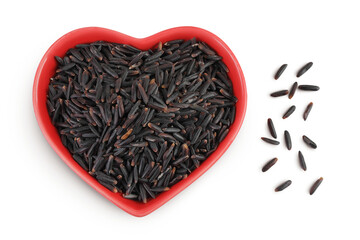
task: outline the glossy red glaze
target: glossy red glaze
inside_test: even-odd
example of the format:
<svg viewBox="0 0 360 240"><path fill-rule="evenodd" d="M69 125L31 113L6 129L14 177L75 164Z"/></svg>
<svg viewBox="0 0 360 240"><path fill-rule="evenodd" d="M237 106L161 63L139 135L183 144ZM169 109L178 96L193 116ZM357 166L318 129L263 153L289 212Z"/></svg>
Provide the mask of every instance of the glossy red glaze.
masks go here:
<svg viewBox="0 0 360 240"><path fill-rule="evenodd" d="M33 104L36 117L41 130L51 146L66 164L86 182L97 191L117 206L130 214L139 217L145 216L160 207L176 195L187 187L204 173L218 160L231 144L236 136L241 126L245 116L247 101L247 95L245 79L240 66L235 56L227 45L217 36L206 30L194 27L179 27L166 30L145 38L135 38L112 30L95 27L88 27L75 30L66 34L56 41L48 50L43 57L38 67L34 81L33 92ZM119 193L113 193L101 185L75 162L69 152L62 144L58 133L55 127L51 124L51 120L48 114L46 104L46 97L48 89L49 79L54 75L57 64L53 56L58 56L63 57L68 50L78 44L84 43L88 43L101 40L111 42L129 44L144 50L151 48L160 41L164 42L177 39L190 39L194 37L205 42L221 56L229 69L229 76L233 83L234 89L234 94L239 100L236 105L236 114L235 121L231 127L228 135L220 144L215 152L204 161L199 168L194 171L185 179L175 185L168 191L160 194L154 199L149 200L146 204L123 198Z"/></svg>

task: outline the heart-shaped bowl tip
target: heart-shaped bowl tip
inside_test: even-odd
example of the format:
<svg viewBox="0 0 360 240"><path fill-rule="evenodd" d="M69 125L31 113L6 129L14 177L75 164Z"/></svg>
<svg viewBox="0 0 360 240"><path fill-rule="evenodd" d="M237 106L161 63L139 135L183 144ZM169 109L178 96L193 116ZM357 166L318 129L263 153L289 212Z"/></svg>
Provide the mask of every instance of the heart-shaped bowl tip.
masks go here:
<svg viewBox="0 0 360 240"><path fill-rule="evenodd" d="M160 207L192 183L204 173L218 160L231 144L236 136L243 122L245 115L247 103L247 94L245 80L242 70L235 56L228 46L218 37L209 31L200 28L192 27L179 27L166 30L145 38L136 38L108 29L96 27L88 27L75 30L66 34L56 41L47 51L43 57L38 67L35 77L33 88L33 104L36 117L41 130L51 146L64 162L87 183L106 198L117 206L130 214L139 217L147 215ZM59 134L56 129L52 124L47 110L46 101L49 83L55 72L57 65L54 56L58 56L63 57L69 49L74 47L78 44L99 41L104 41L117 43L128 44L140 49L145 50L151 48L160 41L164 42L172 40L181 39L187 40L194 37L204 42L217 52L222 58L229 70L228 75L233 84L234 94L238 99L235 107L236 109L235 121L230 127L228 134L215 151L195 170L185 179L172 186L169 191L164 192L160 194L154 199L149 200L147 203L141 203L133 200L125 199L121 194L111 192L100 184L82 168L77 164L70 153L62 143Z"/></svg>

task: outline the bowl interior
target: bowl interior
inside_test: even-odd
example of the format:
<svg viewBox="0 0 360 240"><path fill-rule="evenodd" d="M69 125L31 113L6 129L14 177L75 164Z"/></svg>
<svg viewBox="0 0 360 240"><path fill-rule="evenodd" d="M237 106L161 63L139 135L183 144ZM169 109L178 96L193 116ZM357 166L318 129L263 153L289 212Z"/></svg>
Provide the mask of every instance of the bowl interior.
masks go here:
<svg viewBox="0 0 360 240"><path fill-rule="evenodd" d="M135 216L145 216L158 208L168 201L192 183L213 165L217 161L230 145L239 131L245 115L246 110L247 96L245 81L241 68L235 56L226 44L219 38L213 34L203 29L192 27L179 27L166 30L145 38L136 38L108 29L93 27L78 29L66 34L55 42L48 50L43 57L38 67L35 78L33 90L33 102L35 114L39 125L44 135L51 146L69 167L79 175L86 182L106 198L125 211ZM78 44L103 40L104 41L128 44L143 50L151 48L160 41L164 42L177 39L183 39L187 40L194 37L205 42L221 56L223 57L223 61L229 69L229 77L233 83L234 90L234 94L239 100L235 106L236 110L235 121L230 127L229 135L220 143L216 151L209 156L202 164L185 179L173 186L169 191L161 193L154 199L149 200L146 204L123 198L120 194L111 192L100 184L76 163L73 159L69 151L63 146L59 135L55 127L51 124L51 120L48 114L46 104L46 97L50 78L54 75L57 64L53 56L58 56L63 57L68 50Z"/></svg>

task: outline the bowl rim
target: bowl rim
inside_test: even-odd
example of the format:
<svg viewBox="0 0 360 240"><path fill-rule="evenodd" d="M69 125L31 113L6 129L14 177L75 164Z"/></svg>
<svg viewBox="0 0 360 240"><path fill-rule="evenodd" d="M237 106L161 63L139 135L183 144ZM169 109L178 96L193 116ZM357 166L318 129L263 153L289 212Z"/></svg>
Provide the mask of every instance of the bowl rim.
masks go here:
<svg viewBox="0 0 360 240"><path fill-rule="evenodd" d="M33 88L33 102L34 112L39 126L43 134L50 145L65 163L82 179L107 199L126 212L134 216L140 217L145 216L156 210L185 189L217 162L233 141L238 133L241 127L245 117L247 106L247 92L245 78L241 68L234 54L228 46L218 37L214 34L204 29L190 26L185 26L167 29L143 38L137 38L109 29L98 27L87 27L81 28L68 32L53 43L46 52L39 63L35 76ZM230 71L229 74L236 76L228 78L235 84L234 80L237 80L236 85L239 89L234 88L234 92L241 93L241 96L236 104L235 122L231 125L229 133L214 152L195 170L185 179L171 187L169 191L159 194L156 198L151 200L147 203L140 203L124 198L119 194L113 193L101 185L91 176L75 162L66 148L61 144L55 136L53 130L55 128L51 123L47 110L44 111L45 102L42 102L40 98L48 91L40 87L43 81L49 82L49 79L42 80L43 71L48 71L49 61L54 61L55 52L60 51L65 43L69 44L69 41L86 36L95 36L100 40L106 36L111 36L117 39L122 39L123 41L118 43L130 44L137 47L147 42L152 43L156 43L160 40L169 39L168 41L175 38L168 38L174 35L187 35L191 34L196 37L201 36L209 40L200 39L207 43L211 41L213 44L217 44L217 47L211 46L217 52L223 52L224 62L226 57L233 67L232 68L227 64ZM73 42L73 45L80 44Z"/></svg>

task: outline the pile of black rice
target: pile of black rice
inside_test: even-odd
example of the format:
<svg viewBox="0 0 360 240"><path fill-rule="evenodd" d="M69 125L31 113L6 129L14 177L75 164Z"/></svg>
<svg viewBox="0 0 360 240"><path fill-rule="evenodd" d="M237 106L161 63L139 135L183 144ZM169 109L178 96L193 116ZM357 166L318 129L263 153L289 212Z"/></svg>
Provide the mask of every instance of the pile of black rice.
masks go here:
<svg viewBox="0 0 360 240"><path fill-rule="evenodd" d="M59 132L62 142L72 155L75 161L101 184L111 191L121 193L124 197L144 202L169 188L189 175L214 151L229 132L229 128L234 121L237 98L233 96L233 86L227 75L229 70L218 55L208 45L193 38L189 40L176 40L158 44L152 49L144 51L129 45L99 41L87 44L81 44L69 50L63 58L55 57L58 64L55 75L50 80L47 102L48 111L52 122Z"/></svg>

